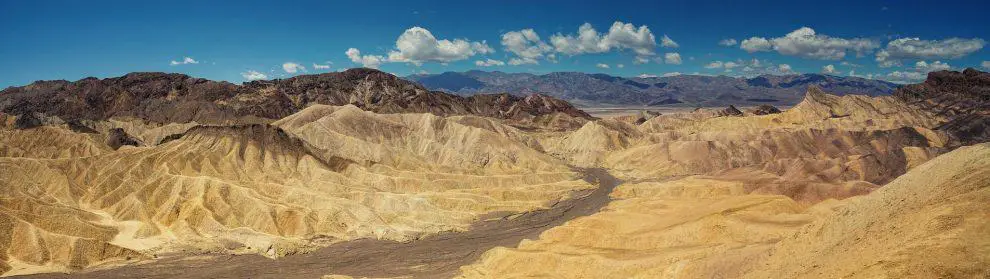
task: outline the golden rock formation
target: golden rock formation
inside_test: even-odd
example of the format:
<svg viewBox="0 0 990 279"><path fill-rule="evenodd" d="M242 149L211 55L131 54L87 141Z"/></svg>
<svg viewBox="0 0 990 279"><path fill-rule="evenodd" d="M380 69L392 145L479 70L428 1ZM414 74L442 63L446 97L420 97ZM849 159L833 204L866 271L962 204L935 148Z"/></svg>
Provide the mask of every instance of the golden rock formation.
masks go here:
<svg viewBox="0 0 990 279"><path fill-rule="evenodd" d="M990 193L990 143L957 149L921 165L874 192L841 201L830 201L807 208L784 196L746 194L742 183L695 176L664 182L625 183L613 192L614 201L602 212L576 220L544 232L539 240L522 242L518 248L498 248L487 251L479 262L462 268L461 278L718 278L934 278L938 277L969 278L986 276L990 258L990 240L987 236Z"/></svg>
<svg viewBox="0 0 990 279"><path fill-rule="evenodd" d="M78 269L110 260L152 257L156 254L180 251L202 251L232 253L258 253L271 257L304 251L338 241L367 237L404 241L439 232L465 229L482 214L499 211L518 212L544 207L578 190L593 187L561 162L538 151L520 140L527 136L516 129L483 119L460 117L448 119L430 114L375 114L352 107L315 106L275 123L283 128L261 124L217 127L180 125L150 126L124 120L90 124L98 131L121 127L146 142L139 147L125 146L115 151L104 145L101 133L76 133L63 126L44 126L32 129L0 131L0 188L0 212L4 225L0 228L3 268L11 274ZM161 144L146 144L162 140L173 133L182 133Z"/></svg>

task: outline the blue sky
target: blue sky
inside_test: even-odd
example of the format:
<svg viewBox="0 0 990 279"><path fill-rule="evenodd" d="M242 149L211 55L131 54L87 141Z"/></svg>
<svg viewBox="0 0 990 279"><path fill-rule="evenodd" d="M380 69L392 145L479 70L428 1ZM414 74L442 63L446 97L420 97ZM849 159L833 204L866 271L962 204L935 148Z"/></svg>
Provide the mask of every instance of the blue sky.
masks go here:
<svg viewBox="0 0 990 279"><path fill-rule="evenodd" d="M0 87L23 85L36 80L58 79L77 80L89 76L110 77L136 71L178 72L205 78L241 82L249 78L276 78L338 70L366 65L399 75L476 69L541 73L556 71L600 72L621 76L691 74L755 75L765 73L793 73L828 72L833 74L865 76L902 82L916 82L930 70L990 67L990 54L985 48L990 32L986 16L990 1L832 1L828 2L784 1L693 1L330 1L308 2L246 1L201 3L197 1L144 2L124 1L0 1ZM587 24L597 32L582 38L578 29ZM724 39L735 39L734 45L719 45ZM678 46L663 43L665 34ZM361 55L346 54L353 47Z"/></svg>

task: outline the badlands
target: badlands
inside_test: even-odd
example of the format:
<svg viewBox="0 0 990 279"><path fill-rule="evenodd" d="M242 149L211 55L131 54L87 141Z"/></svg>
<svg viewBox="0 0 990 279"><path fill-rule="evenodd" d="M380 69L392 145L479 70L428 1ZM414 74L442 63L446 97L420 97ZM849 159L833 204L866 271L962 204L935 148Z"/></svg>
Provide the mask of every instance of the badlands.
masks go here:
<svg viewBox="0 0 990 279"><path fill-rule="evenodd" d="M772 108L703 108L690 112L597 118L550 96L476 95L468 98L434 91L376 70L354 69L348 71L234 85L175 74L133 73L119 78L38 82L0 92L0 273L29 278L814 278L990 278L990 142L990 74L973 70L932 72L924 83L901 87L891 96L832 95L812 85L800 103L783 111Z"/></svg>

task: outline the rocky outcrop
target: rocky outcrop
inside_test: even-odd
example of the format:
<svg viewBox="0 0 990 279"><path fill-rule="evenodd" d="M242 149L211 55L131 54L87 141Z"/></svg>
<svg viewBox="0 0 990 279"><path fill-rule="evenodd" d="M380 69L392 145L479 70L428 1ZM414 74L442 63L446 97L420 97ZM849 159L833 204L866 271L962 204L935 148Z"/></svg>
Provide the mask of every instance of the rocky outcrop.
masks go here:
<svg viewBox="0 0 990 279"><path fill-rule="evenodd" d="M895 91L894 95L921 109L948 118L947 122L939 127L938 130L946 131L956 139L958 145L966 145L974 143L987 141L990 137L990 73L983 72L970 68L961 72L955 71L942 71L929 73L926 82L906 86Z"/></svg>
<svg viewBox="0 0 990 279"><path fill-rule="evenodd" d="M760 105L748 111L750 113L754 115L763 115L780 113L782 112L778 108L771 105Z"/></svg>
<svg viewBox="0 0 990 279"><path fill-rule="evenodd" d="M107 145L114 149L114 150L118 149L122 146L127 145L134 146L138 146L140 143L135 139L129 135L121 128L112 128L109 133L106 140Z"/></svg>
<svg viewBox="0 0 990 279"><path fill-rule="evenodd" d="M430 113L438 115L477 115L507 119L518 117L564 113L573 117L590 118L587 114L558 99L543 95L520 97L505 94L495 95L481 95L468 98L429 90L419 85L377 70L360 68L340 72L299 76L268 81L254 81L238 85L192 77L180 74L154 73L131 73L121 77L103 79L87 78L75 82L63 81L39 81L23 87L13 87L0 91L0 112L16 115L31 115L38 114L57 117L66 120L103 120L118 117L132 117L155 123L244 124L268 122L287 116L313 104L336 105L354 105L362 109L382 113ZM23 127L32 126L31 118L23 118Z"/></svg>

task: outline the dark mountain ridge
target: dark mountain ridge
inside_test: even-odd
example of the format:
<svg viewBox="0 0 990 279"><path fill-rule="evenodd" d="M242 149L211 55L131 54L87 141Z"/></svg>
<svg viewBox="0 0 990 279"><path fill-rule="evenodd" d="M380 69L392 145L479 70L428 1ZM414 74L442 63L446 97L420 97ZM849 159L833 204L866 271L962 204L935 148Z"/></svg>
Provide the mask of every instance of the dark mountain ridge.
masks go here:
<svg viewBox="0 0 990 279"><path fill-rule="evenodd" d="M464 115L469 114L507 119L556 113L564 113L574 117L591 118L588 114L576 109L567 102L543 95L536 94L524 97L505 94L465 97L429 90L419 85L377 70L358 68L339 72L297 76L293 78L245 82L241 85L192 77L183 74L139 72L107 79L87 78L73 82L63 80L35 82L26 86L8 88L0 92L0 112L27 117L19 118L28 119L54 116L66 121L82 120L101 120L113 117L136 117L150 122L165 123L198 122L204 124L256 123L287 116L313 104L340 105L351 104L366 110L382 113L431 113L439 115Z"/></svg>
<svg viewBox="0 0 990 279"><path fill-rule="evenodd" d="M947 118L947 122L937 129L952 135L957 145L967 145L990 140L990 73L979 71L969 67L963 71L941 71L929 73L927 78L924 82L905 86L895 91L894 95L921 109Z"/></svg>
<svg viewBox="0 0 990 279"><path fill-rule="evenodd" d="M890 94L899 85L888 82L861 78L816 74L786 75L765 75L749 78L722 76L684 75L665 77L620 77L603 74L590 74L575 72L556 72L540 75L520 73L488 72L473 70L465 72L449 72L433 75L413 75L406 78L417 82L428 88L465 96L488 92L505 92L519 95L542 93L582 105L670 105L703 106L748 105L769 104L787 106L800 102L808 86L814 85L834 94L860 94L874 96Z"/></svg>

